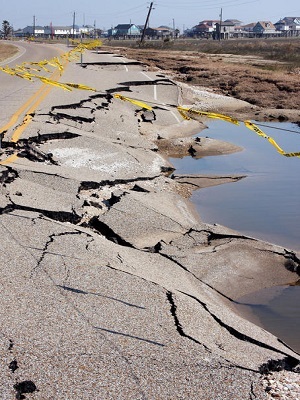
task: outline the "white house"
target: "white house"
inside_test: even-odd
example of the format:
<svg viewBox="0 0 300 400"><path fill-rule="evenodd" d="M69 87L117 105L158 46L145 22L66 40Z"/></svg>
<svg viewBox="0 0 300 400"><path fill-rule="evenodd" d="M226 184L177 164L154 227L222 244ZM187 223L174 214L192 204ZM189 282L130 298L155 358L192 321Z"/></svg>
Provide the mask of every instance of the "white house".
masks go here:
<svg viewBox="0 0 300 400"><path fill-rule="evenodd" d="M286 17L281 19L277 22L274 25L277 31L279 31L284 34L288 36L295 36L293 35L299 36L300 34L300 17Z"/></svg>

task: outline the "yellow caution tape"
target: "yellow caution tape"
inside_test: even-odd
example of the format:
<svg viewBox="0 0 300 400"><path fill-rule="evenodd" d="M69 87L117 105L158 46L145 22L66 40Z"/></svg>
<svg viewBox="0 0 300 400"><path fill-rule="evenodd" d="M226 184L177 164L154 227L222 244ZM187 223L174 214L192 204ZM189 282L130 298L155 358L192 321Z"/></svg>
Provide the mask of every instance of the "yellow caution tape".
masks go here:
<svg viewBox="0 0 300 400"><path fill-rule="evenodd" d="M180 114L184 119L189 120L191 119L185 112L180 109L180 107L177 107L177 109Z"/></svg>
<svg viewBox="0 0 300 400"><path fill-rule="evenodd" d="M25 66L23 65L18 65L13 69L16 71L21 72L19 71L24 72L26 71L27 73Z"/></svg>
<svg viewBox="0 0 300 400"><path fill-rule="evenodd" d="M42 76L35 75L34 77L40 80L44 83L61 88L65 90L70 91L72 90L69 86L63 83L58 82Z"/></svg>
<svg viewBox="0 0 300 400"><path fill-rule="evenodd" d="M115 94L114 97L124 101L128 101L142 108L142 109L146 109L151 111L153 110L152 107L141 101L126 97L119 94Z"/></svg>
<svg viewBox="0 0 300 400"><path fill-rule="evenodd" d="M65 85L70 86L68 87L73 88L83 90L98 91L97 90L91 87L85 85L73 83L65 83Z"/></svg>
<svg viewBox="0 0 300 400"><path fill-rule="evenodd" d="M78 53L76 56L73 51L71 51L67 53L61 55L61 58L65 59L69 61L77 60L79 57Z"/></svg>
<svg viewBox="0 0 300 400"><path fill-rule="evenodd" d="M14 74L19 77L27 80L32 81L32 74L28 73L23 73L21 74L19 73Z"/></svg>
<svg viewBox="0 0 300 400"><path fill-rule="evenodd" d="M62 72L64 68L63 66L57 57L54 58L48 62L48 64L54 67L59 69L60 72Z"/></svg>
<svg viewBox="0 0 300 400"><path fill-rule="evenodd" d="M96 91L97 90L86 85L79 84L75 83L61 83L59 82L40 75L37 75L36 72L41 72L42 70L48 73L54 72L48 69L49 66L59 69L60 75L65 67L57 56L49 60L44 60L36 62L25 62L19 65L12 69L7 66L5 67L0 67L0 71L4 72L8 74L32 81L34 78L39 80L47 84L62 88L62 89L70 91L74 88L76 89ZM87 43L79 43L76 48L60 56L61 60L65 59L69 61L78 59L81 53L87 49L92 49L101 46L102 42L98 40L94 40Z"/></svg>
<svg viewBox="0 0 300 400"><path fill-rule="evenodd" d="M273 138L265 134L258 126L247 120L248 121L244 121L245 126L256 133L260 136L268 140L276 149L281 155L288 157L300 157L300 152L290 153L286 153L277 143Z"/></svg>
<svg viewBox="0 0 300 400"><path fill-rule="evenodd" d="M16 75L16 72L8 67L0 67L0 70L8 74L12 75Z"/></svg>
<svg viewBox="0 0 300 400"><path fill-rule="evenodd" d="M98 40L93 40L93 41L86 43L84 43L84 46L87 48L85 49L91 50L95 48L103 46L102 45L102 41Z"/></svg>
<svg viewBox="0 0 300 400"><path fill-rule="evenodd" d="M0 71L1 70L6 73L12 75L29 80L32 80L31 76L32 76L31 74L19 68L12 69L7 67L3 68L0 67Z"/></svg>
<svg viewBox="0 0 300 400"><path fill-rule="evenodd" d="M33 68L35 67L25 65L25 62L24 64L23 62L22 67L26 70L37 72L40 72L41 70L41 68Z"/></svg>
<svg viewBox="0 0 300 400"><path fill-rule="evenodd" d="M295 152L297 153L284 153L283 155L287 157L300 157L300 152Z"/></svg>
<svg viewBox="0 0 300 400"><path fill-rule="evenodd" d="M196 115L204 116L215 119L219 119L232 123L236 125L239 125L239 121L231 117L226 115L208 112L200 111L201 110L196 110L192 108L188 108L180 106L176 108L178 109L182 116L184 114L182 113L198 114Z"/></svg>

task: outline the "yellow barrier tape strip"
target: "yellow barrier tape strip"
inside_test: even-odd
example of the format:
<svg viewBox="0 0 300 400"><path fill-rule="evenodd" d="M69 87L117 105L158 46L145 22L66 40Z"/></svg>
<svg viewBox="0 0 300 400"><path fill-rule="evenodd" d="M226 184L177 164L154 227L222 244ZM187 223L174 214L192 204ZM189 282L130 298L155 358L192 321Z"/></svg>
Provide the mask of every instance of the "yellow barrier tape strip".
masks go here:
<svg viewBox="0 0 300 400"><path fill-rule="evenodd" d="M178 111L184 112L198 114L196 115L204 116L215 119L219 119L232 123L236 125L239 125L239 121L229 116L228 116L221 114L214 113L201 111L200 110L196 110L192 108L188 108L180 106L176 108L178 109Z"/></svg>
<svg viewBox="0 0 300 400"><path fill-rule="evenodd" d="M191 120L191 118L183 111L178 107L177 109L180 115L186 120Z"/></svg>
<svg viewBox="0 0 300 400"><path fill-rule="evenodd" d="M297 153L284 153L283 155L287 157L299 157L300 159L300 152L295 152Z"/></svg>
<svg viewBox="0 0 300 400"><path fill-rule="evenodd" d="M178 111L184 119L190 119L190 116L187 114L195 114L212 118L220 119L234 124L239 126L239 121L229 116L221 114L206 112L185 107L179 106L177 108ZM300 157L300 152L296 152L286 153L278 144L273 138L265 134L258 126L254 124L250 121L244 121L245 126L256 133L260 136L268 140L270 144L272 144L280 154L286 157Z"/></svg>
<svg viewBox="0 0 300 400"><path fill-rule="evenodd" d="M80 57L77 55L75 56L71 50L70 52L69 52L65 54L61 55L61 57L69 61L77 60Z"/></svg>
<svg viewBox="0 0 300 400"><path fill-rule="evenodd" d="M96 89L85 85L73 83L66 83L64 84L68 86L68 87L82 90L97 91Z"/></svg>
<svg viewBox="0 0 300 400"><path fill-rule="evenodd" d="M142 108L142 109L146 109L151 111L153 110L152 107L141 101L140 101L123 96L119 94L115 94L114 97L115 98L125 101L131 102L131 103L136 105Z"/></svg>
<svg viewBox="0 0 300 400"><path fill-rule="evenodd" d="M16 75L15 71L7 67L0 67L0 70L8 74L12 75Z"/></svg>
<svg viewBox="0 0 300 400"><path fill-rule="evenodd" d="M7 67L3 68L0 67L0 70L10 75L19 77L24 79L31 80L32 80L31 76L33 75L29 73L20 68L16 67L18 68L12 69Z"/></svg>
<svg viewBox="0 0 300 400"><path fill-rule="evenodd" d="M277 143L273 138L265 134L258 126L247 120L248 121L244 121L245 126L256 133L260 136L268 140L276 149L281 155L288 157L300 157L300 152L290 153L286 153Z"/></svg>
<svg viewBox="0 0 300 400"><path fill-rule="evenodd" d="M17 72L16 75L17 76L24 79L31 81L32 81L32 74L26 73L18 74Z"/></svg>
<svg viewBox="0 0 300 400"><path fill-rule="evenodd" d="M68 91L72 91L72 89L65 84L63 83L58 82L42 76L35 75L35 77L44 83L61 88Z"/></svg>
<svg viewBox="0 0 300 400"><path fill-rule="evenodd" d="M45 66L49 64L49 61L47 60L42 60L44 61L34 62L30 62L29 65L36 65L38 66L45 71L49 73L51 73L51 71Z"/></svg>
<svg viewBox="0 0 300 400"><path fill-rule="evenodd" d="M58 58L53 58L55 59L49 60L48 64L54 67L59 69L60 73L61 72L63 71L63 67L61 63L59 62Z"/></svg>
<svg viewBox="0 0 300 400"><path fill-rule="evenodd" d="M18 65L14 68L4 67L0 67L0 71L4 72L8 74L32 81L34 78L39 80L47 84L51 85L70 91L74 88L75 89L83 90L98 91L94 88L90 87L86 85L74 83L61 83L59 82L40 75L37 75L36 72L40 72L43 70L48 73L52 73L47 67L47 65L59 70L60 76L64 68L63 64L57 56L49 60L44 60L36 62L24 62L20 65ZM93 41L85 44L79 43L77 47L59 57L63 60L64 59L70 61L70 59L78 59L80 54L87 49L92 49L96 47L100 47L102 44L102 42L98 40Z"/></svg>

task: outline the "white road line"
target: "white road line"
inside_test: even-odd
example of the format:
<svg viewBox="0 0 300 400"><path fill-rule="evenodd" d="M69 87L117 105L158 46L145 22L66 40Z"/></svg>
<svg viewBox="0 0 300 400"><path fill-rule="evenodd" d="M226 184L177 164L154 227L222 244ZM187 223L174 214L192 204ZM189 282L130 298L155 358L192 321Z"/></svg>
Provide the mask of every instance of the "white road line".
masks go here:
<svg viewBox="0 0 300 400"><path fill-rule="evenodd" d="M119 57L123 59L121 59L121 62L125 63L124 64L125 71L128 72L129 70L126 64L125 65L126 62L123 58L124 57Z"/></svg>
<svg viewBox="0 0 300 400"><path fill-rule="evenodd" d="M171 114L174 116L178 123L182 122L182 120L180 120L176 114L172 111L170 109Z"/></svg>
<svg viewBox="0 0 300 400"><path fill-rule="evenodd" d="M174 117L178 123L181 123L182 121L173 111L169 109L169 110ZM157 85L154 85L154 100L158 101L157 100ZM142 71L140 71L141 73L142 74L147 78L152 81L153 81L153 79L145 73Z"/></svg>
<svg viewBox="0 0 300 400"><path fill-rule="evenodd" d="M154 88L154 96L153 94L154 100L158 101L157 100L157 85L154 85L153 90ZM151 81L153 81L153 79L145 73L142 71L140 71L141 73L142 74Z"/></svg>
<svg viewBox="0 0 300 400"><path fill-rule="evenodd" d="M147 78L152 81L153 81L153 79L145 73L142 71L139 72L142 74Z"/></svg>
<svg viewBox="0 0 300 400"><path fill-rule="evenodd" d="M157 85L154 85L154 100L158 101L157 100Z"/></svg>

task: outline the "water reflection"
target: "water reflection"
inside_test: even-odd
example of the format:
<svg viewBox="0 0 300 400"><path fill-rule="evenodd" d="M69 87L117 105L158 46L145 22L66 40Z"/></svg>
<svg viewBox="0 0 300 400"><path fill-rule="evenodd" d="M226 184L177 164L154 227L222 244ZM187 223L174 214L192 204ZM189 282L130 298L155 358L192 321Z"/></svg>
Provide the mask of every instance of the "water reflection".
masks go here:
<svg viewBox="0 0 300 400"><path fill-rule="evenodd" d="M296 284L294 285L278 286L262 290L243 297L238 300L237 309L248 316L248 318L257 324L271 332L300 354L300 309L299 305L300 291L300 286Z"/></svg>

